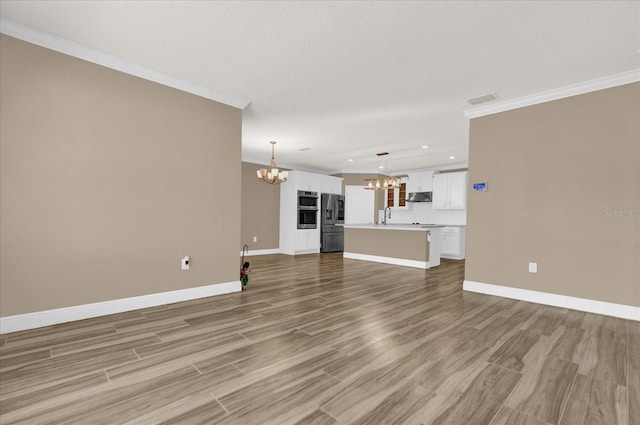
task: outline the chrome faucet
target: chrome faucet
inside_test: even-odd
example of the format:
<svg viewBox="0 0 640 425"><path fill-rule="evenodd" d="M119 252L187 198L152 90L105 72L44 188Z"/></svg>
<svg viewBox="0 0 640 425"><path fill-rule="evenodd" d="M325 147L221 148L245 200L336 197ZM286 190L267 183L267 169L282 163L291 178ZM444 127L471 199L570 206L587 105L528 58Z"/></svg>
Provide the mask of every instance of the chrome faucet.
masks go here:
<svg viewBox="0 0 640 425"><path fill-rule="evenodd" d="M387 210L389 210L388 218L390 219L391 217L391 207L387 206L386 208L385 206L383 217L383 224L386 225L387 223Z"/></svg>

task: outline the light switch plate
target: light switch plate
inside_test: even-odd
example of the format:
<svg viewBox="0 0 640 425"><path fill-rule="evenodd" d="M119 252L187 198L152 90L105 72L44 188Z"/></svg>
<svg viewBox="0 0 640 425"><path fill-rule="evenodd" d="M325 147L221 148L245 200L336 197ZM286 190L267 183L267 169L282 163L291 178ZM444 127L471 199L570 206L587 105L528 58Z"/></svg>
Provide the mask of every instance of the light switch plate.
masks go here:
<svg viewBox="0 0 640 425"><path fill-rule="evenodd" d="M532 273L537 273L537 263L533 262L529 262L529 272Z"/></svg>

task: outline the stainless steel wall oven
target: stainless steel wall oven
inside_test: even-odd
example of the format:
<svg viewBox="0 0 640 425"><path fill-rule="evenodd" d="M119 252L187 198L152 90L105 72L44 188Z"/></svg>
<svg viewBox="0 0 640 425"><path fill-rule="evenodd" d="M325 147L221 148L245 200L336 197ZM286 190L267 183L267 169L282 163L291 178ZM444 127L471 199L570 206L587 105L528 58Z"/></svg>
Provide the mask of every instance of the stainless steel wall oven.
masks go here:
<svg viewBox="0 0 640 425"><path fill-rule="evenodd" d="M317 210L298 210L298 218L297 229L317 229Z"/></svg>
<svg viewBox="0 0 640 425"><path fill-rule="evenodd" d="M313 209L318 210L318 192L302 191L298 191L298 209Z"/></svg>
<svg viewBox="0 0 640 425"><path fill-rule="evenodd" d="M317 219L318 211L318 193L309 191L298 191L297 222L297 229L316 229L318 225Z"/></svg>

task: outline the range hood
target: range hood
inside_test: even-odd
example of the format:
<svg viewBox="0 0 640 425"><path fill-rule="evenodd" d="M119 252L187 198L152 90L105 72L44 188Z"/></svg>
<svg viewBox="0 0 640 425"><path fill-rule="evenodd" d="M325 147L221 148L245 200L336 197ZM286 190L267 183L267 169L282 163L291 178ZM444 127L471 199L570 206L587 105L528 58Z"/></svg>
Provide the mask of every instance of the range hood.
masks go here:
<svg viewBox="0 0 640 425"><path fill-rule="evenodd" d="M432 192L413 192L408 194L408 198L405 200L408 202L432 202Z"/></svg>

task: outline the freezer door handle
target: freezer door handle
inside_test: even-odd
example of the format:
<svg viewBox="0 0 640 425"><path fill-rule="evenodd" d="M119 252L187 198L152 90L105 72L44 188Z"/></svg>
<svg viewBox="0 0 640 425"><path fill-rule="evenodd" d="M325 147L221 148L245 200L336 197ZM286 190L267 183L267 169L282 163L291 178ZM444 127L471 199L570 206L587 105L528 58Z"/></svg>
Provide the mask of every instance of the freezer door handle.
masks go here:
<svg viewBox="0 0 640 425"><path fill-rule="evenodd" d="M331 221L333 220L333 210L327 209L326 212L325 216L326 220Z"/></svg>

